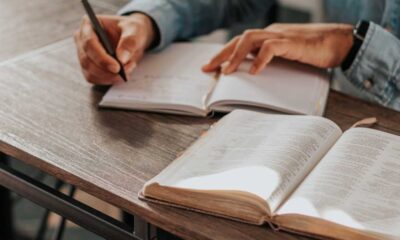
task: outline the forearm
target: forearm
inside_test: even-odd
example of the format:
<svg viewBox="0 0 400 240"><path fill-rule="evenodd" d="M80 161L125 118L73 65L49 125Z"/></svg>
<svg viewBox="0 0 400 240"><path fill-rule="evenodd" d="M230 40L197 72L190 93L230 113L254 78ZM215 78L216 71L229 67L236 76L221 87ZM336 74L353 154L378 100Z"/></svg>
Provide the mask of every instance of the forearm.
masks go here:
<svg viewBox="0 0 400 240"><path fill-rule="evenodd" d="M371 23L365 39L354 61L350 67L345 73L349 80L362 92L366 94L377 102L383 105L395 108L400 110L396 105L400 98L400 40L390 33L378 25Z"/></svg>
<svg viewBox="0 0 400 240"><path fill-rule="evenodd" d="M255 20L265 16L267 11L273 4L274 0L207 0L198 1L188 0L135 0L130 3L120 10L119 14L126 14L134 12L143 12L152 18L156 25L160 34L160 37L157 49L161 49L176 39L186 39L208 33L216 29L230 26L236 22L243 22Z"/></svg>

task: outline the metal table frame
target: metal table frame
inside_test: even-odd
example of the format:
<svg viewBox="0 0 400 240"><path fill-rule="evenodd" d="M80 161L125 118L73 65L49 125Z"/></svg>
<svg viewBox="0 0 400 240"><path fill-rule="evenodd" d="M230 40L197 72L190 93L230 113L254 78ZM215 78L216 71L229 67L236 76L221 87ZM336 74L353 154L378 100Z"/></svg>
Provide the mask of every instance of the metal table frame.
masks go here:
<svg viewBox="0 0 400 240"><path fill-rule="evenodd" d="M0 153L0 207L2 208L0 212L0 224L2 227L0 231L0 238L12 239L13 230L12 225L11 202L9 190L14 192L23 197L59 215L64 217L68 220L106 239L125 240L145 240L152 239L155 231L151 231L151 225L144 220L134 215L134 226L133 230L127 225L73 198L11 168L7 163L7 156Z"/></svg>

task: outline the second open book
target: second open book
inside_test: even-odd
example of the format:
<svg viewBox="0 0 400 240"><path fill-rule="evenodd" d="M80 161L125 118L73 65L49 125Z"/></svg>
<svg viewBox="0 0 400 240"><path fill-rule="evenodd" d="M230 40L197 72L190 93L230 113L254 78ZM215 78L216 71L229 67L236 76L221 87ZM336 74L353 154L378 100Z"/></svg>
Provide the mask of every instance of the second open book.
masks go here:
<svg viewBox="0 0 400 240"><path fill-rule="evenodd" d="M353 128L343 133L337 125L331 121L321 117L276 115L240 110L236 110L223 118L172 163L158 175L146 183L141 195L145 199L259 225L268 222L280 229L311 235L329 237L337 239L400 239L400 137L368 128Z"/></svg>
<svg viewBox="0 0 400 240"><path fill-rule="evenodd" d="M301 64L282 60L272 62L260 75L254 76L247 73L250 67L250 62L243 63L237 73L227 76L214 76L214 74L206 74L201 71L202 65L209 61L224 46L219 44L179 43L173 45L159 53L146 55L132 74L132 81L118 83L109 90L101 102L99 106L148 111L163 112L199 116L207 116L211 111L228 112L237 108L253 108L273 110L288 113L312 115L323 115L329 89L329 83L328 76L325 71Z"/></svg>

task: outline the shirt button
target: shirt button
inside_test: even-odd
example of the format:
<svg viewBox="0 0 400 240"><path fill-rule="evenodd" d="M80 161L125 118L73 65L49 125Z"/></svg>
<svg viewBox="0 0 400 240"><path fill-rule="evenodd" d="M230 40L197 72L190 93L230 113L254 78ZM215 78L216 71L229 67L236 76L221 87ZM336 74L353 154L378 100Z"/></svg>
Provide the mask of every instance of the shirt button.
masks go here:
<svg viewBox="0 0 400 240"><path fill-rule="evenodd" d="M370 89L373 85L373 81L368 79L363 81L363 85L365 89Z"/></svg>

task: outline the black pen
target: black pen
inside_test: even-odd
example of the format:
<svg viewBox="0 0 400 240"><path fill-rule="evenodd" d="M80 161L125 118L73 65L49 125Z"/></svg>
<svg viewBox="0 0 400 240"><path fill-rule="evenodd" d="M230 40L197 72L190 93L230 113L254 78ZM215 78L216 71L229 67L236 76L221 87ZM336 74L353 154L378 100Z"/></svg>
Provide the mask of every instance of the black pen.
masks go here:
<svg viewBox="0 0 400 240"><path fill-rule="evenodd" d="M125 73L123 64L119 61L116 55L116 53L111 44L105 32L97 18L92 8L87 0L82 0L82 3L85 9L94 29L101 42L107 53L111 56L119 63L120 67L119 75L120 75L122 79L126 82L127 80L126 73Z"/></svg>

